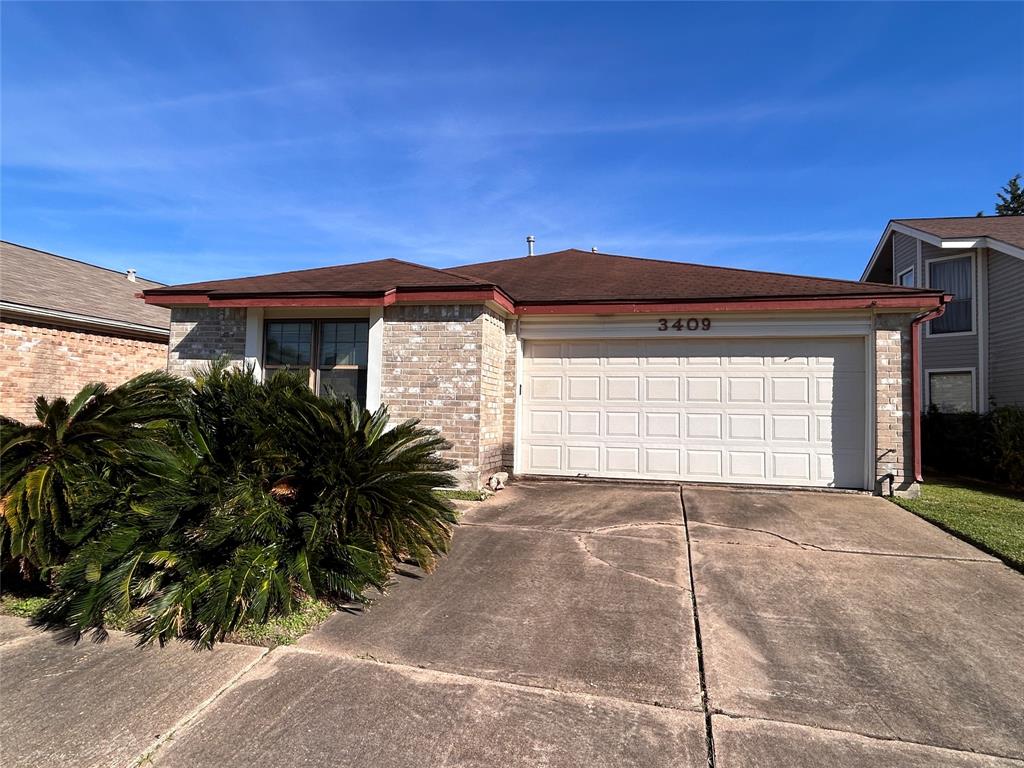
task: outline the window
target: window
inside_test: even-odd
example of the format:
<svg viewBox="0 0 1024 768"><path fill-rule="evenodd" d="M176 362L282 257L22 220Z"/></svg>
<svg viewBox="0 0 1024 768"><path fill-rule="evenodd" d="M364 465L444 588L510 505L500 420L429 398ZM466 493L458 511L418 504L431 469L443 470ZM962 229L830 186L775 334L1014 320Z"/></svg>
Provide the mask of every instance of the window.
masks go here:
<svg viewBox="0 0 1024 768"><path fill-rule="evenodd" d="M958 371L928 372L928 402L942 412L959 412L975 410L973 372L969 370Z"/></svg>
<svg viewBox="0 0 1024 768"><path fill-rule="evenodd" d="M269 377L284 369L308 372L311 387L320 395L333 394L338 397L350 397L365 406L368 351L368 320L335 320L301 321L268 321L265 325L264 367Z"/></svg>
<svg viewBox="0 0 1024 768"><path fill-rule="evenodd" d="M898 274L897 285L904 287L915 287L915 269L912 267Z"/></svg>
<svg viewBox="0 0 1024 768"><path fill-rule="evenodd" d="M935 335L951 333L973 332L973 295L972 260L969 256L928 262L929 286L953 294L953 299L947 306L942 316L930 322L930 334Z"/></svg>

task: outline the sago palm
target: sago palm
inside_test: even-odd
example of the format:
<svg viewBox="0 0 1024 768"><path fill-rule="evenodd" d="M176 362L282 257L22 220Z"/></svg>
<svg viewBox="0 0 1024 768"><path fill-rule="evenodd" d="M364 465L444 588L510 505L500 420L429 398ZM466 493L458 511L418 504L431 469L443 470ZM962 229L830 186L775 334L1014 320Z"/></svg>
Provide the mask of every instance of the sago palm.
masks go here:
<svg viewBox="0 0 1024 768"><path fill-rule="evenodd" d="M131 498L71 555L61 572L56 595L43 614L45 623L69 628L76 635L89 630L102 633L106 613L136 611L139 617L132 629L143 643L181 638L206 648L247 621L263 622L293 610L296 598L304 595L334 602L364 601L366 589L385 590L397 558L414 558L428 570L447 548L455 518L449 507L432 489L451 485L450 464L437 453L449 446L437 433L407 421L389 430L387 409L371 413L349 401L317 397L299 376L280 375L261 385L249 371L232 371L217 365L197 377L188 400L189 419L157 472L134 483Z"/></svg>
<svg viewBox="0 0 1024 768"><path fill-rule="evenodd" d="M40 570L60 562L68 550L69 539L79 537L84 515L116 491L111 481L131 471L159 445L153 432L171 420L182 417L181 401L185 383L161 372L146 373L112 389L101 383L87 384L70 402L64 398L37 398L35 408L38 423L26 424L4 417L0 424L0 549L5 557L21 558Z"/></svg>

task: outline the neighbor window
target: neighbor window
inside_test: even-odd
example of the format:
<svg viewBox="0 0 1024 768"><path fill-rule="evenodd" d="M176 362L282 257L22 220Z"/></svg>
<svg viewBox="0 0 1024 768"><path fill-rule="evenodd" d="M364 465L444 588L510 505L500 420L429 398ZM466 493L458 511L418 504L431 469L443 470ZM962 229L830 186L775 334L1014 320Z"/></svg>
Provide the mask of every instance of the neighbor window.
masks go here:
<svg viewBox="0 0 1024 768"><path fill-rule="evenodd" d="M973 391L974 387L972 370L960 371L928 372L928 402L942 412L961 412L974 410L974 402Z"/></svg>
<svg viewBox="0 0 1024 768"><path fill-rule="evenodd" d="M910 268L899 274L897 284L903 287L915 287L915 268Z"/></svg>
<svg viewBox="0 0 1024 768"><path fill-rule="evenodd" d="M953 300L948 304L942 316L930 322L930 333L934 335L950 333L971 332L973 328L973 295L972 260L969 256L930 262L928 266L929 287L941 290L953 295Z"/></svg>
<svg viewBox="0 0 1024 768"><path fill-rule="evenodd" d="M311 387L320 395L334 394L339 397L347 396L365 406L368 351L368 320L278 321L265 322L264 366L268 377L281 370L305 371L308 375Z"/></svg>

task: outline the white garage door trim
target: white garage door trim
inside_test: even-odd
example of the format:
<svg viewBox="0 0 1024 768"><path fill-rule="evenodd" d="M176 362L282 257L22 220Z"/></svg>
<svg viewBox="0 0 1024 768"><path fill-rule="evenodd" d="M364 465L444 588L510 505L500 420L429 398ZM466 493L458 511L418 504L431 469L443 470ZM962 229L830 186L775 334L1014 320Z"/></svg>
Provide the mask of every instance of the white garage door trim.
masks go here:
<svg viewBox="0 0 1024 768"><path fill-rule="evenodd" d="M560 318L524 318L520 324L516 371L519 396L516 405L514 470L522 474L527 470L525 458L524 400L528 399L523 396L526 344L537 341L660 339L762 339L798 339L821 340L831 338L855 339L861 343L863 351L864 390L862 395L864 418L862 488L871 488L874 483L874 468L873 455L875 438L874 359L870 317L836 313L816 315L813 320L806 316L710 315L710 328L694 332L687 330L687 318L683 318L682 331L659 331L661 318L648 315ZM715 482L712 478L686 476L684 472L678 479ZM791 483L776 479L767 484L792 484L821 485L813 482ZM604 472L597 476L611 477L616 473ZM651 475L652 479L665 479L666 475ZM557 474L572 476L576 473L565 471ZM742 482L738 478L718 482ZM667 318L671 327L676 318ZM844 485L857 485L852 479ZM638 477L627 473L626 477Z"/></svg>

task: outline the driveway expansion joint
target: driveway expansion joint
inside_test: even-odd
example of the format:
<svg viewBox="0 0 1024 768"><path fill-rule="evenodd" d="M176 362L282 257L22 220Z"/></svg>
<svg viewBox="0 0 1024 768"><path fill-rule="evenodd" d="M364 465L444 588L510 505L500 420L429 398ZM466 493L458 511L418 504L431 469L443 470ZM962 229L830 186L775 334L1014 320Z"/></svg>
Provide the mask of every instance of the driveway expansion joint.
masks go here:
<svg viewBox="0 0 1024 768"><path fill-rule="evenodd" d="M384 667L391 667L440 679L441 682L450 681L454 682L461 681L516 691L538 693L555 697L578 698L596 702L606 702L619 707L633 707L683 713L701 712L699 708L672 705L654 701L625 698L620 696L559 689L536 684L507 681L406 662L367 653L363 654L336 650L314 649L291 645L278 647L275 651L282 653L292 653L342 661L350 661Z"/></svg>
<svg viewBox="0 0 1024 768"><path fill-rule="evenodd" d="M946 752L961 755L972 755L1010 761L1024 765L1024 760L1019 756L965 749L961 749L903 738L886 736L853 730L816 725L795 721L729 712L715 708L711 710L711 717L721 717L739 721L748 721L799 727L822 732L854 736L877 741L898 743Z"/></svg>
<svg viewBox="0 0 1024 768"><path fill-rule="evenodd" d="M135 768L142 768L151 764L163 746L183 732L194 722L202 717L208 709L233 688L240 680L251 672L276 649L264 648L260 654L241 669L212 694L193 708L156 738L147 749L142 752L131 764Z"/></svg>

